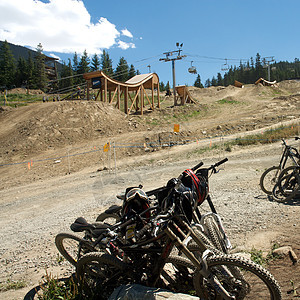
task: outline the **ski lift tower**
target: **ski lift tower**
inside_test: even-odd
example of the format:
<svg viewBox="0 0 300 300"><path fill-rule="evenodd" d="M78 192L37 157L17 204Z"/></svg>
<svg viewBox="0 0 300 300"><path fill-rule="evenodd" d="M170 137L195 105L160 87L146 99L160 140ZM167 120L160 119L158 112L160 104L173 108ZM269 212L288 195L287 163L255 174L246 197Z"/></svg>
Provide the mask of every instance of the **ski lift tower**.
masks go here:
<svg viewBox="0 0 300 300"><path fill-rule="evenodd" d="M162 58L158 60L162 61L166 61L164 62L172 61L172 65L173 83L173 89L174 101L174 105L175 107L177 103L176 100L176 89L175 70L175 62L176 60L180 60L185 57L187 56L185 55L181 55L181 54L183 43L179 44L180 43L176 43L178 50L170 51L172 52L166 52L162 54L166 55L166 58ZM172 57L175 53L176 57ZM173 58L170 58L171 57Z"/></svg>
<svg viewBox="0 0 300 300"><path fill-rule="evenodd" d="M264 68L268 68L268 80L270 83L270 63L275 61L274 58L274 56L269 56L271 57L264 57L262 60L264 64L263 66Z"/></svg>

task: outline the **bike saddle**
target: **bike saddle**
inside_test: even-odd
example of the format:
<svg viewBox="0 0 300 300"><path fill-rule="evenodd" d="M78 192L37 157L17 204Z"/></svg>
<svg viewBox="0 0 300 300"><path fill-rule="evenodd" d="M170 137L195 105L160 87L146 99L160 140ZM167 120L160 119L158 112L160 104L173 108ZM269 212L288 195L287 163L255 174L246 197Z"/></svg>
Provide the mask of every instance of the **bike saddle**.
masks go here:
<svg viewBox="0 0 300 300"><path fill-rule="evenodd" d="M70 227L72 231L77 232L81 232L87 230L91 231L95 229L96 228L93 224L89 224L83 217L80 217L76 219L74 223L72 223Z"/></svg>
<svg viewBox="0 0 300 300"><path fill-rule="evenodd" d="M72 223L70 227L72 231L77 232L89 231L92 235L92 236L97 238L99 236L108 228L111 226L108 224L101 223L97 223L91 224L86 221L83 217L80 217L76 219L74 223Z"/></svg>

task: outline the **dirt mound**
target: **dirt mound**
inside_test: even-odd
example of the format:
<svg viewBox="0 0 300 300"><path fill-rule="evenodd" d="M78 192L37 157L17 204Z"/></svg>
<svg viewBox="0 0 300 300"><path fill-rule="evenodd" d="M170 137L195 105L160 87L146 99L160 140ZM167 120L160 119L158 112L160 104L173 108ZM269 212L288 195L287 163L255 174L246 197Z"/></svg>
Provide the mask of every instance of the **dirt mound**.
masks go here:
<svg viewBox="0 0 300 300"><path fill-rule="evenodd" d="M29 90L25 88L15 88L10 90L9 89L8 94L27 94L27 93L31 95L38 95L43 94L45 93L41 90L37 89L29 89Z"/></svg>
<svg viewBox="0 0 300 300"><path fill-rule="evenodd" d="M97 102L76 101L74 102L41 103L13 110L9 112L6 111L1 113L0 120L3 124L8 124L8 128L0 133L1 142L0 151L0 155L4 153L14 155L18 152L24 152L32 154L44 151L50 146L53 148L59 148L68 145L73 145L83 141L92 140L105 136L108 137L130 129L130 123L126 115L120 111L105 103ZM13 120L13 124L9 125L8 119Z"/></svg>

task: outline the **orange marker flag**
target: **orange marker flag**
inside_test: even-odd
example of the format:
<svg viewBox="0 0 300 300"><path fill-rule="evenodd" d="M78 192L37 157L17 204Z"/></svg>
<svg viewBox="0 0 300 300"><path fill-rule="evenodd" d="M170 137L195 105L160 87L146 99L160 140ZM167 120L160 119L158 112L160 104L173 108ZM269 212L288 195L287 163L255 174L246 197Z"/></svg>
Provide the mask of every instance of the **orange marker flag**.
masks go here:
<svg viewBox="0 0 300 300"><path fill-rule="evenodd" d="M28 170L30 170L30 162L28 162Z"/></svg>
<svg viewBox="0 0 300 300"><path fill-rule="evenodd" d="M108 143L104 145L103 150L104 152L108 152L110 149L110 144L108 141Z"/></svg>
<svg viewBox="0 0 300 300"><path fill-rule="evenodd" d="M180 125L178 124L174 124L174 132L178 132L177 133L180 131Z"/></svg>

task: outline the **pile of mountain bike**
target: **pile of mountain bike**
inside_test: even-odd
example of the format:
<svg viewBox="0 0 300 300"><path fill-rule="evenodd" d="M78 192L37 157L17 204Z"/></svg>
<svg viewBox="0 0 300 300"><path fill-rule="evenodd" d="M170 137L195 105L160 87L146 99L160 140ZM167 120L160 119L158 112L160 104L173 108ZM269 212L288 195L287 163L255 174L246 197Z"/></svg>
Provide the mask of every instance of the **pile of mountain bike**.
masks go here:
<svg viewBox="0 0 300 300"><path fill-rule="evenodd" d="M136 283L151 287L164 288L175 292L192 293L203 299L281 299L281 293L279 285L269 271L252 261L237 255L229 254L231 245L223 227L220 217L217 213L209 193L209 178L212 174L217 172L217 167L228 161L225 159L205 169L202 162L192 168L181 173L179 177L170 179L165 186L146 192L140 186L127 188L124 194L119 196L122 201L122 205L114 205L98 216L96 222L90 224L82 217L76 219L70 228L74 232L80 232L84 234L82 238L74 234L61 233L56 236L55 242L59 251L69 262L75 266L80 291L85 299L108 299L115 288L123 284L129 284ZM208 202L211 211L203 213L199 208L204 201Z"/></svg>
<svg viewBox="0 0 300 300"><path fill-rule="evenodd" d="M264 192L268 195L272 195L274 199L279 202L286 202L295 198L300 192L300 155L298 151L295 147L289 146L283 138L282 140L283 148L283 152L280 160L279 165L270 167L261 175L260 182L260 186L263 192ZM299 137L295 137L294 140L299 140Z"/></svg>

